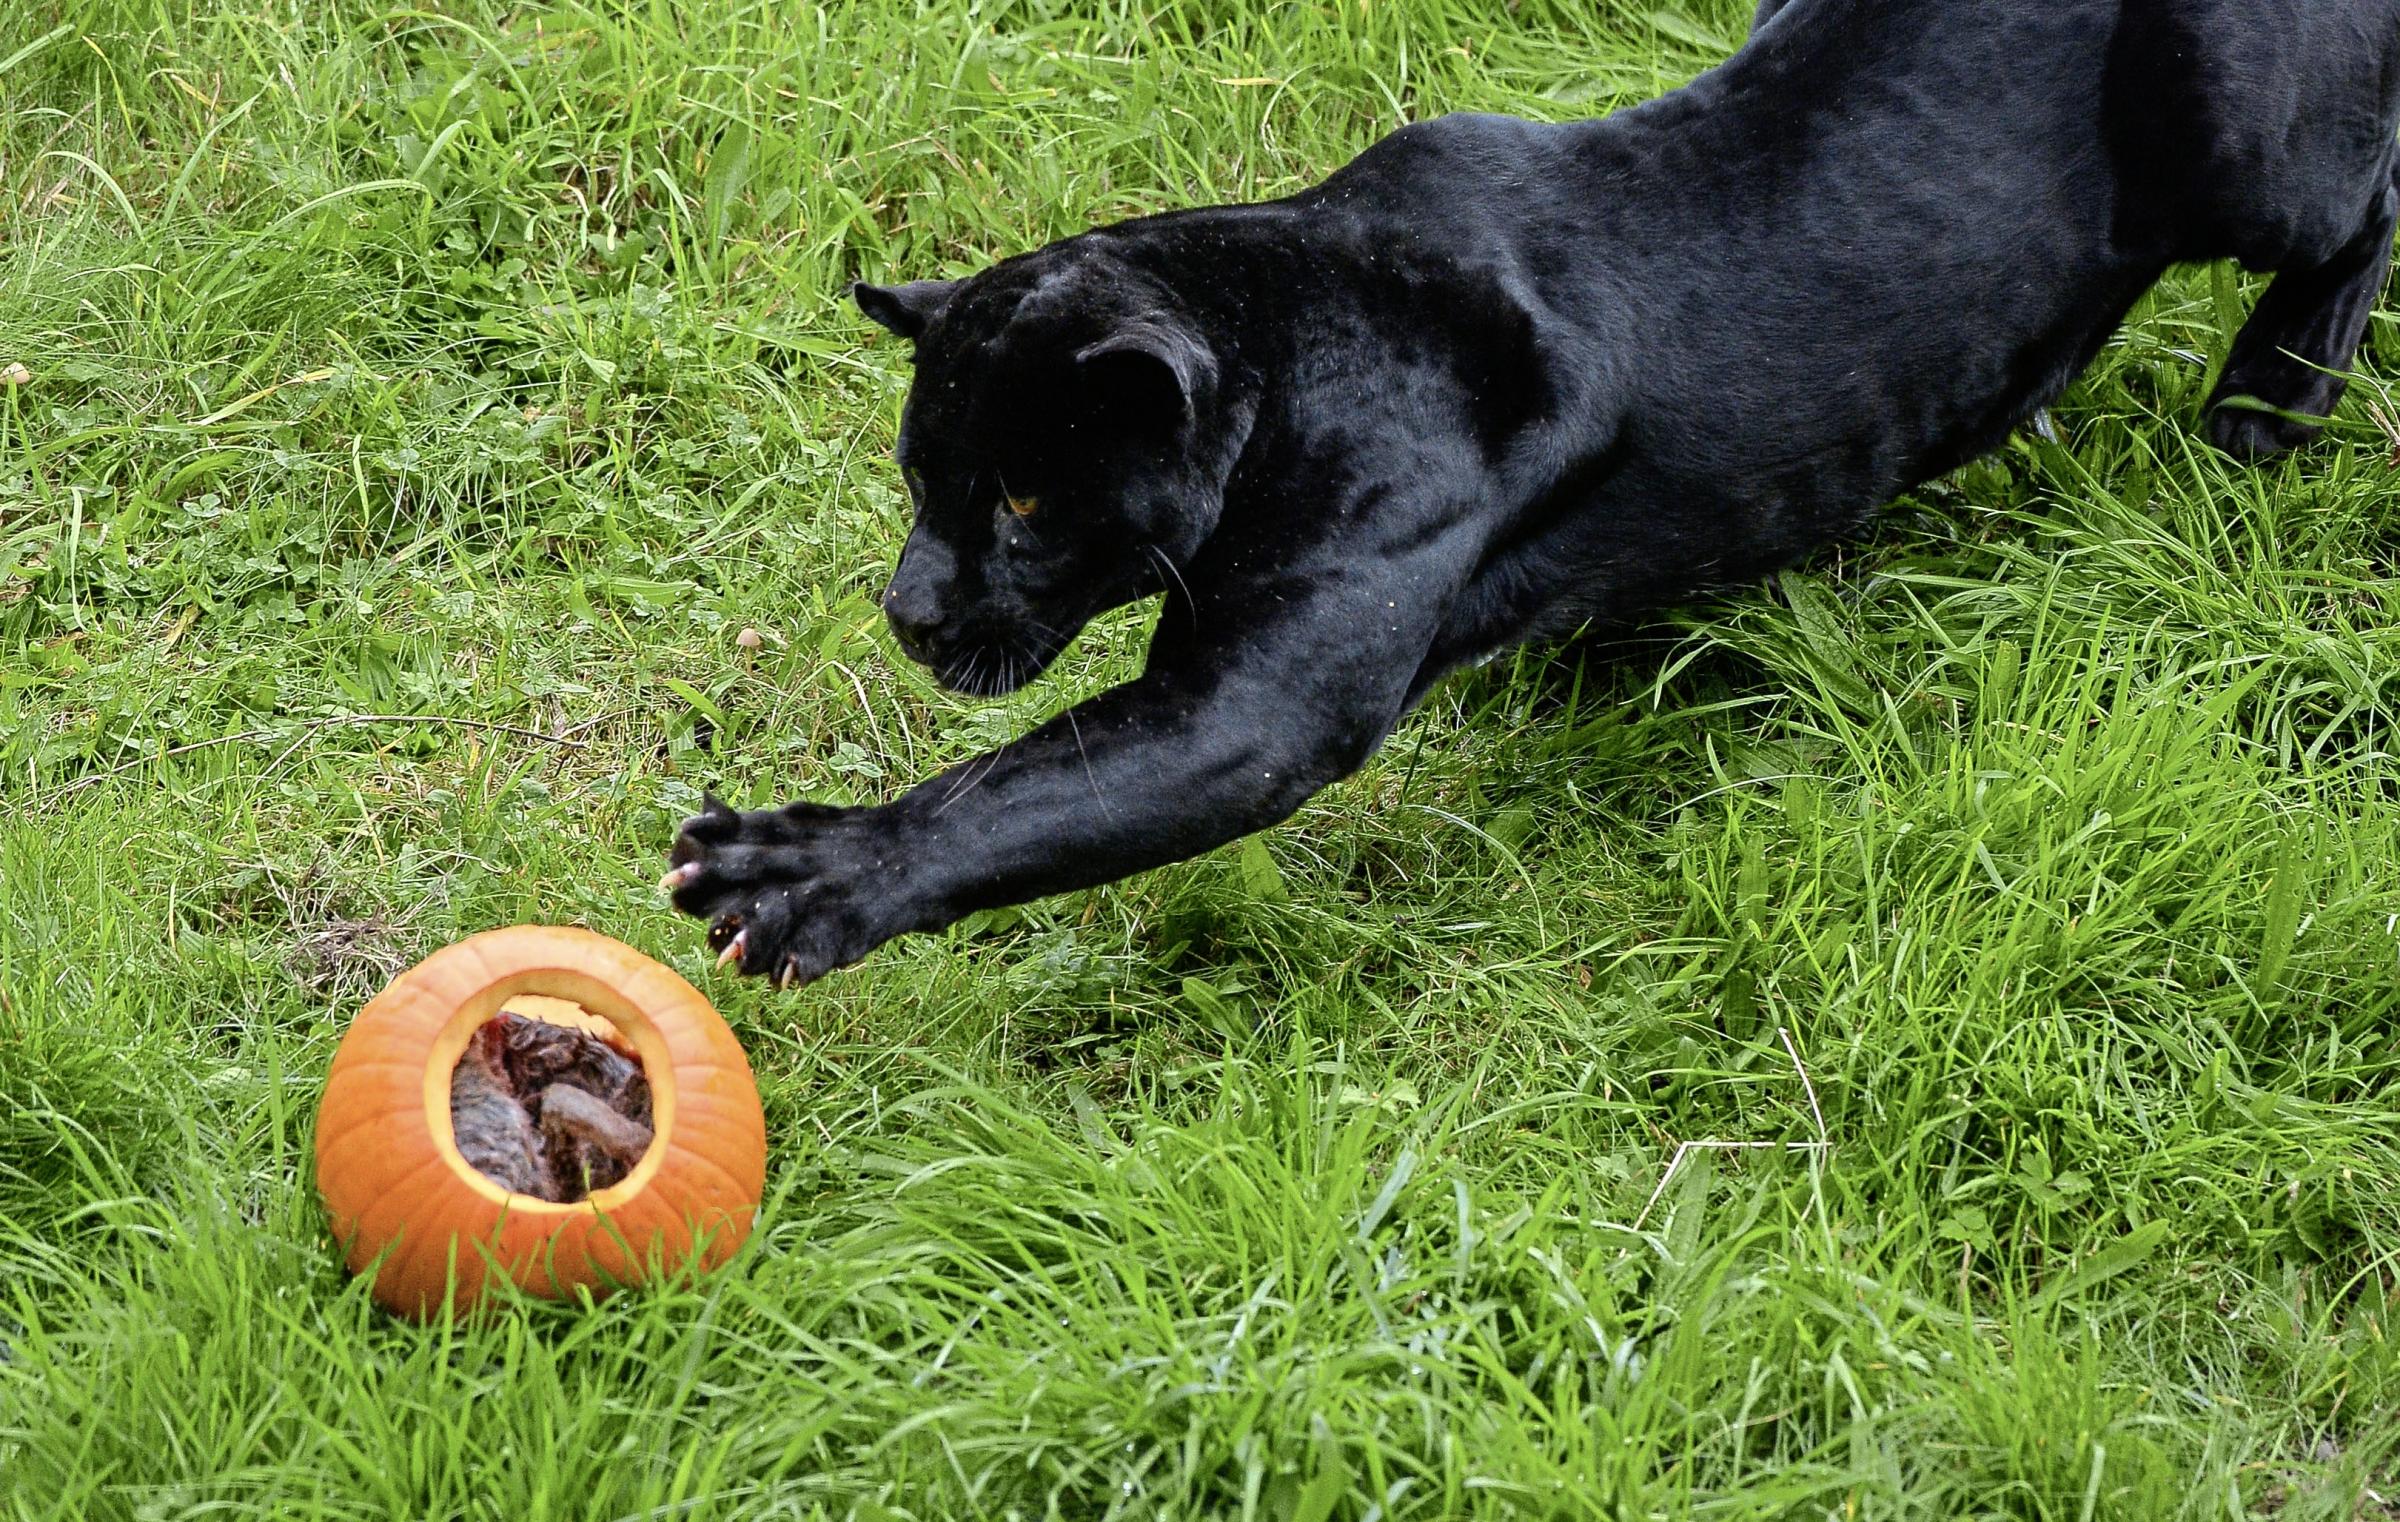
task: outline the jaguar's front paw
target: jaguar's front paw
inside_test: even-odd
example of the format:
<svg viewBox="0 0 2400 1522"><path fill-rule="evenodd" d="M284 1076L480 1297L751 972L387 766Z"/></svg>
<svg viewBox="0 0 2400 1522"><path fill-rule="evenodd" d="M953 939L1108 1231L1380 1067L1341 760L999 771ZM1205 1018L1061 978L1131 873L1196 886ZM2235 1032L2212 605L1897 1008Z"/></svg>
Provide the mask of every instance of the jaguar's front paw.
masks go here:
<svg viewBox="0 0 2400 1522"><path fill-rule="evenodd" d="M711 797L701 813L686 822L671 854L671 869L661 881L679 911L709 921L708 944L719 953L719 965L736 964L742 973L769 977L780 987L800 984L859 961L882 942L910 927L908 877L895 834L882 810L799 804L773 810L738 812Z"/></svg>
<svg viewBox="0 0 2400 1522"><path fill-rule="evenodd" d="M2321 424L2259 408L2220 405L2207 415L2204 432L2210 443L2233 458L2246 463L2259 462L2311 442L2321 431Z"/></svg>

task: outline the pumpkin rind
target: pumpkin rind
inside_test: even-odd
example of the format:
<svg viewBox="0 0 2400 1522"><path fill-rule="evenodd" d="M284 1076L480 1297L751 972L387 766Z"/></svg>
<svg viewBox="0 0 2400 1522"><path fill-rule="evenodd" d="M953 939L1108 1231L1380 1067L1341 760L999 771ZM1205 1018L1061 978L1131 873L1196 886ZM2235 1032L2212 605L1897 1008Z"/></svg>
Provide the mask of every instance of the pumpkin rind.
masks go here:
<svg viewBox="0 0 2400 1522"><path fill-rule="evenodd" d="M362 1009L335 1054L317 1121L317 1183L351 1271L378 1266L372 1294L385 1308L413 1318L475 1307L495 1271L540 1297L563 1298L586 1286L596 1294L695 1261L711 1267L731 1256L748 1234L764 1185L764 1118L747 1060L730 1030L701 994L672 970L613 939L572 927L521 926L481 933L445 948L404 973ZM612 1027L640 1059L651 1088L654 1141L627 1177L576 1202L560 1204L506 1191L468 1165L453 1142L449 1106L450 1075L474 1030L520 994L570 1001Z"/></svg>

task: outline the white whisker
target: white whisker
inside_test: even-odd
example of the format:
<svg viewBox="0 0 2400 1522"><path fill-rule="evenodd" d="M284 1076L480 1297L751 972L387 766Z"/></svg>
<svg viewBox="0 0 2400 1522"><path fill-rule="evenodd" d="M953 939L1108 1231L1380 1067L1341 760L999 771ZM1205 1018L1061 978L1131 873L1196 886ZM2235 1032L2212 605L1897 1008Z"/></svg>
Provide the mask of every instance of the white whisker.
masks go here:
<svg viewBox="0 0 2400 1522"><path fill-rule="evenodd" d="M1196 610L1196 601L1182 575L1169 556L1157 544L1145 542L1143 548L1173 579L1176 587L1180 589L1186 602Z"/></svg>
<svg viewBox="0 0 2400 1522"><path fill-rule="evenodd" d="M937 818L955 802L976 790L998 766L1002 753L996 750L986 755L981 770L976 770L972 762L962 769L959 780L945 796L943 803L936 809L933 817Z"/></svg>
<svg viewBox="0 0 2400 1522"><path fill-rule="evenodd" d="M1023 621L1033 629L1053 642L1053 649L1063 648L1070 638L1053 626L1028 614Z"/></svg>
<svg viewBox="0 0 2400 1522"><path fill-rule="evenodd" d="M1113 817L1113 811L1098 782L1088 752L1072 707L1068 707L1064 712L1095 799L1106 815Z"/></svg>

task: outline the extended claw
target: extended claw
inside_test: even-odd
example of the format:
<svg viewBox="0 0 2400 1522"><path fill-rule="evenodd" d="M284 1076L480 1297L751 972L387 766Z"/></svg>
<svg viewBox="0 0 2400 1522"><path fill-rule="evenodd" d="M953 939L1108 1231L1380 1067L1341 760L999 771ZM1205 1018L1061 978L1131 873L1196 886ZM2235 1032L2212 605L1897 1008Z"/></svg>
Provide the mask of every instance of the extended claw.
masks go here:
<svg viewBox="0 0 2400 1522"><path fill-rule="evenodd" d="M779 992L789 989L798 979L799 968L796 958L787 956L780 965L774 977L774 987Z"/></svg>
<svg viewBox="0 0 2400 1522"><path fill-rule="evenodd" d="M746 939L746 930L736 933L719 954L716 964L719 968L738 962L744 951Z"/></svg>
<svg viewBox="0 0 2400 1522"><path fill-rule="evenodd" d="M691 862L672 868L659 880L659 890L672 894L699 877L703 869L699 863Z"/></svg>

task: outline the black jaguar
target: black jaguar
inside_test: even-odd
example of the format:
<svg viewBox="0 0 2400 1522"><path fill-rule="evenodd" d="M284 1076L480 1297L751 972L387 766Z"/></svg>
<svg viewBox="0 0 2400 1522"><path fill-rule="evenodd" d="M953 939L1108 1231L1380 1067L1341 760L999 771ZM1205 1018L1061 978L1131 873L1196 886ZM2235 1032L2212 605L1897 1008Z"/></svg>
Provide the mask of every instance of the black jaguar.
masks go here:
<svg viewBox="0 0 2400 1522"><path fill-rule="evenodd" d="M976 909L1102 882L1265 828L1365 760L1426 689L1461 662L1765 574L1862 527L1883 502L1992 448L2066 385L2170 264L2227 258L2276 275L2234 346L2203 424L2218 447L2251 458L2303 443L2334 403L2391 261L2400 94L2400 0L1767 0L1743 49L1684 89L1607 119L1561 125L1457 115L1402 128L1315 188L1281 201L1154 215L1058 242L964 280L858 287L859 305L916 351L898 455L917 515L884 603L898 645L959 691L1000 693L1033 678L1096 613L1160 591L1166 600L1142 676L876 808L707 809L683 828L666 885L743 971L802 981Z"/></svg>

